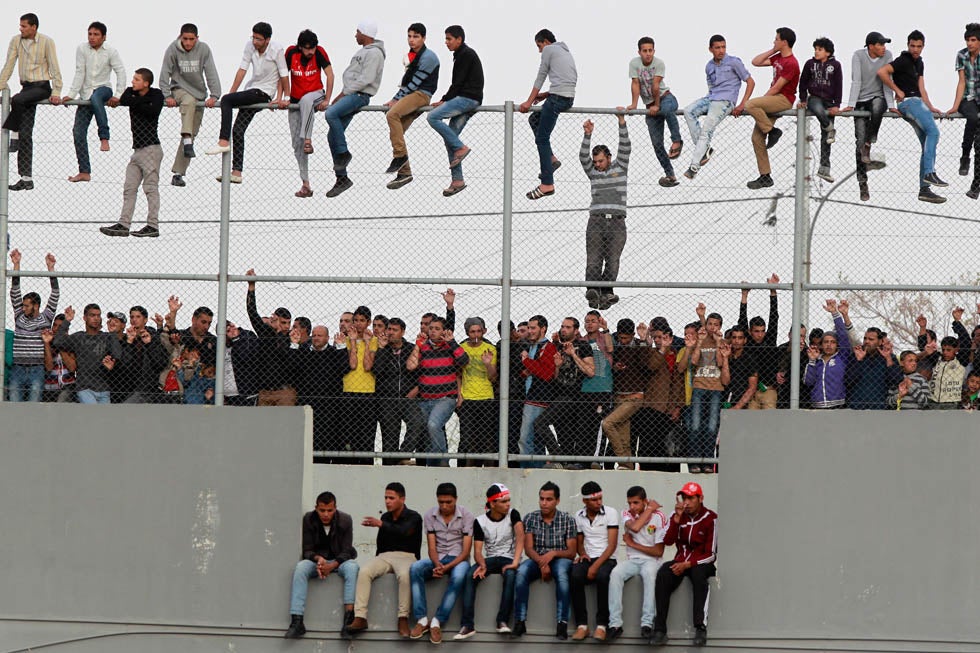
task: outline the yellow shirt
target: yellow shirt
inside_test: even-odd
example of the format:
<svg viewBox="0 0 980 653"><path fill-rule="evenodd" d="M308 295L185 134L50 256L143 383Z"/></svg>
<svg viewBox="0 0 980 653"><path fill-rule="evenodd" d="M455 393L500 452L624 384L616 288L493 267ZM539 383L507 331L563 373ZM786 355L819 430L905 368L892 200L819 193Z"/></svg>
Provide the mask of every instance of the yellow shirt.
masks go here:
<svg viewBox="0 0 980 653"><path fill-rule="evenodd" d="M364 370L365 341L361 340L357 340L355 345L349 337L347 343L348 351L355 346L357 347L357 368L353 369L346 373L343 379L343 391L353 393L375 393L375 378L373 372ZM371 352L376 352L378 348L377 338L372 337L369 344Z"/></svg>
<svg viewBox="0 0 980 653"><path fill-rule="evenodd" d="M492 353L493 359L492 364L497 365L497 351L495 346L485 340L476 346L471 346L468 339L460 345L469 357L468 363L462 370L460 393L464 400L494 400L494 388L488 377L486 367L482 360L482 355L488 351Z"/></svg>

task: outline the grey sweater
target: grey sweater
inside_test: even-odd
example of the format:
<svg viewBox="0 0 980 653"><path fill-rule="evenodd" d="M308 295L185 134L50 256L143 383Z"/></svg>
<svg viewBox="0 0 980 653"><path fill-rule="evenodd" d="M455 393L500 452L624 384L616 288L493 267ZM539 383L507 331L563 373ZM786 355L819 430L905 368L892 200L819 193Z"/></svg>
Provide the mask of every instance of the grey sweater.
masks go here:
<svg viewBox="0 0 980 653"><path fill-rule="evenodd" d="M355 93L363 93L373 97L377 92L381 82L386 54L383 41L375 40L374 42L363 47L355 53L343 75L343 95L349 95Z"/></svg>
<svg viewBox="0 0 980 653"><path fill-rule="evenodd" d="M112 372L103 365L103 360L106 355L112 356L118 363L122 355L119 339L113 334L106 332L90 335L83 331L68 334L69 322L64 320L55 335L52 345L57 349L75 353L77 362L76 385L77 390L88 390L103 392L110 390L109 376Z"/></svg>
<svg viewBox="0 0 980 653"><path fill-rule="evenodd" d="M563 41L546 46L541 53L541 60L534 87L541 90L547 77L550 81L549 93L574 99L577 80L577 72L574 60L567 45Z"/></svg>
<svg viewBox="0 0 980 653"><path fill-rule="evenodd" d="M627 172L631 149L627 126L622 124L619 128L619 143L615 159L605 171L595 170L591 155L591 135L584 135L580 153L581 164L591 183L592 200L589 211L590 215L599 214L626 215L627 199Z"/></svg>
<svg viewBox="0 0 980 653"><path fill-rule="evenodd" d="M206 43L199 40L191 51L185 51L178 37L167 49L164 56L159 79L159 86L165 98L169 98L175 88L180 88L202 101L210 97L217 99L221 97L221 84L211 50Z"/></svg>
<svg viewBox="0 0 980 653"><path fill-rule="evenodd" d="M852 77L848 102L848 106L854 106L858 103L870 100L875 97L883 97L889 107L894 107L894 92L883 83L876 73L883 67L892 62L893 57L891 52L887 50L883 56L876 60L872 60L866 47L856 51L852 57L851 65Z"/></svg>

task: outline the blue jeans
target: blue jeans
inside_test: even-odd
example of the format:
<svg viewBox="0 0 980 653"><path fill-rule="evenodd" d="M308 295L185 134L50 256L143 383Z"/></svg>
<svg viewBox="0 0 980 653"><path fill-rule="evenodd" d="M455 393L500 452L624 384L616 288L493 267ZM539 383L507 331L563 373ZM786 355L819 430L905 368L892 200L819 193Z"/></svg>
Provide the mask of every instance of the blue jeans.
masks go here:
<svg viewBox="0 0 980 653"><path fill-rule="evenodd" d="M293 575L290 603L290 615L304 615L309 580L318 577L315 561L303 559L296 564ZM333 573L340 575L343 580L343 605L354 605L356 585L359 569L358 563L354 560L346 560Z"/></svg>
<svg viewBox="0 0 980 653"><path fill-rule="evenodd" d="M551 135L556 125L559 114L569 110L573 106L574 99L567 97L552 94L546 98L539 112L531 114L529 118L529 124L535 136L535 141L538 151L540 163L542 185L553 185L554 181L553 176L554 171L552 161L553 154L550 141Z"/></svg>
<svg viewBox="0 0 980 653"><path fill-rule="evenodd" d="M618 563L610 575L608 598L609 608L609 627L623 627L623 593L625 582L637 575L641 576L643 588L642 593L641 626L652 626L655 614L654 590L657 571L661 564L661 560L650 559L628 559Z"/></svg>
<svg viewBox="0 0 980 653"><path fill-rule="evenodd" d="M369 104L370 96L363 93L346 95L335 103L329 106L325 112L325 119L329 127L328 136L328 143L331 153L334 158L341 154L348 152L347 142L345 136L345 131L354 116L360 109ZM338 176L347 176L345 171L338 171Z"/></svg>
<svg viewBox="0 0 980 653"><path fill-rule="evenodd" d="M524 404L522 414L521 426L519 444L519 453L522 455L531 455L543 453L544 451L543 447L535 445L534 428L534 423L538 417L544 412L545 407L528 404ZM539 462L524 461L519 462L521 468L528 468L543 467L543 463Z"/></svg>
<svg viewBox="0 0 980 653"><path fill-rule="evenodd" d="M718 391L694 388L692 394L690 410L689 437L689 456L704 458L713 457L716 439L718 433L721 403L723 391Z"/></svg>
<svg viewBox="0 0 980 653"><path fill-rule="evenodd" d="M8 401L13 402L27 401L32 402L41 402L45 373L44 365L13 365L11 369L8 384L9 391L8 396Z"/></svg>
<svg viewBox="0 0 980 653"><path fill-rule="evenodd" d="M472 115L476 108L480 106L480 102L469 98L457 96L429 112L427 118L429 124L444 140L450 162L451 162L455 151L461 149L464 145L460 139L459 135ZM452 180L457 181L463 180L462 165L451 168ZM444 120L449 119L448 125Z"/></svg>
<svg viewBox="0 0 980 653"><path fill-rule="evenodd" d="M669 92L661 98L659 113L655 116L647 115L645 119L655 153L659 162L663 169L666 176L674 176L674 171L664 144L664 124L668 127L672 143L682 142L677 115L678 103L674 94Z"/></svg>
<svg viewBox="0 0 980 653"><path fill-rule="evenodd" d="M410 576L413 617L418 621L427 616L427 604L425 588L425 582L432 577L434 563L429 559L422 559L413 563L410 569ZM446 623L465 584L470 568L469 562L463 561L449 571L446 590L434 617L442 624ZM448 564L457 556L447 555L440 559L441 564Z"/></svg>
<svg viewBox="0 0 980 653"><path fill-rule="evenodd" d="M423 399L419 405L425 419L429 437L429 444L428 451L434 453L448 453L448 446L446 430L446 425L455 410L456 404L456 396L437 399ZM449 466L449 459L431 459L426 461L426 466Z"/></svg>
<svg viewBox="0 0 980 653"><path fill-rule="evenodd" d="M734 105L729 100L710 100L707 96L699 99L689 105L684 109L685 117L694 147L691 160L690 168L696 171L700 169L700 161L709 148L715 130L722 120L732 112ZM697 119L702 116L706 116L700 124Z"/></svg>
<svg viewBox="0 0 980 653"><path fill-rule="evenodd" d="M96 391L88 389L80 390L82 389L76 391L76 398L78 403L83 404L110 404L110 391Z"/></svg>
<svg viewBox="0 0 980 653"><path fill-rule="evenodd" d="M97 126L99 140L107 140L111 137L106 109L106 103L113 95L112 87L104 86L94 90L90 99L90 105L80 105L76 107L73 131L73 137L76 156L80 173L91 173L87 138L88 128L94 115Z"/></svg>
<svg viewBox="0 0 980 653"><path fill-rule="evenodd" d="M570 602L570 584L569 573L573 562L567 558L554 558L550 564L552 579L555 585L556 607L556 622L568 621ZM517 571L515 590L515 621L526 621L528 608L530 583L541 578L541 570L537 563L529 559L521 563Z"/></svg>
<svg viewBox="0 0 980 653"><path fill-rule="evenodd" d="M497 556L485 558L487 576L496 573L501 574L503 581L503 586L498 611L495 618L495 624L509 622L514 602L516 577L517 569L501 570L513 562L512 558ZM482 579L474 579L471 573L467 575L462 597L462 614L461 627L475 628L475 599L476 587ZM475 563L471 570L476 568Z"/></svg>
<svg viewBox="0 0 980 653"><path fill-rule="evenodd" d="M902 116L911 124L920 143L921 149L919 176L920 188L930 185L922 180L927 175L935 172L935 166L936 150L940 134L933 115L920 97L910 97L898 103L897 107Z"/></svg>
<svg viewBox="0 0 980 653"><path fill-rule="evenodd" d="M807 108L817 119L821 127L820 142L820 161L819 165L823 167L830 167L831 145L825 142L825 132L834 128L834 117L828 113L828 101L816 96L811 95L807 99Z"/></svg>

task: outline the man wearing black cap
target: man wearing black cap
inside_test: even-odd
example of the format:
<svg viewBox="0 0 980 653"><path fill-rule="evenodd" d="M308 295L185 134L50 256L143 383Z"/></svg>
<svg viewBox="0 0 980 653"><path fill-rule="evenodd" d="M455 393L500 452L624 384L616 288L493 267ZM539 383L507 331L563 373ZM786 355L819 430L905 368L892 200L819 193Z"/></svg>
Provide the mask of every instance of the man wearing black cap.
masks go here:
<svg viewBox="0 0 980 653"><path fill-rule="evenodd" d="M706 645L706 625L709 594L708 579L715 575L715 562L717 554L717 514L703 506L703 493L700 485L689 481L677 494L674 514L670 520L664 539L665 546L677 545L677 553L673 563L661 566L657 574L655 594L656 610L653 635L650 644L660 646L667 642L667 619L671 595L686 577L690 577L693 587L693 624L695 628L694 646Z"/></svg>
<svg viewBox="0 0 980 653"><path fill-rule="evenodd" d="M892 40L885 37L879 32L874 31L867 34L864 48L856 51L852 56L851 65L852 77L848 105L839 111L844 112L854 110L870 112L870 117L854 117L857 176L861 201L868 201L870 197L867 175L868 165L872 163L870 153L872 143L876 142L882 119L887 106L894 107L893 93L890 88L885 87L877 72L892 61L892 54L884 46Z"/></svg>
<svg viewBox="0 0 980 653"><path fill-rule="evenodd" d="M248 284L246 307L250 322L259 340L257 355L262 362L260 369L264 370L261 378L257 406L295 406L297 396L293 378L291 360L289 356L290 342L291 313L285 307L279 307L269 317L264 319L259 315L256 304L255 282L251 280ZM256 276L253 268L246 272L246 276Z"/></svg>
<svg viewBox="0 0 980 653"><path fill-rule="evenodd" d="M603 506L601 487L595 481L589 481L582 486L581 490L584 507L575 514L577 537L578 558L571 568L570 576L572 608L577 627L572 639L576 641L587 639L589 633L585 585L596 584L596 626L593 638L604 642L609 622L609 609L608 594L610 575L616 564L615 554L618 544L619 523L617 514Z"/></svg>

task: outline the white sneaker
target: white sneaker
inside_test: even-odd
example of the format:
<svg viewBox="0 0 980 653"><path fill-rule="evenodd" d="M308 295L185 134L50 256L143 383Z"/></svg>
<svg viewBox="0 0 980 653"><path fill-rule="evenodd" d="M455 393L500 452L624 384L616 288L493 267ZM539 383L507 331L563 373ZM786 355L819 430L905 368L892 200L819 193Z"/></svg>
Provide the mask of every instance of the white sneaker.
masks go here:
<svg viewBox="0 0 980 653"><path fill-rule="evenodd" d="M831 175L830 168L825 166L820 166L818 169L817 176L829 183L833 183L836 179Z"/></svg>
<svg viewBox="0 0 980 653"><path fill-rule="evenodd" d="M499 622L496 627L496 633L503 634L507 634L511 633L511 628L504 622Z"/></svg>
<svg viewBox="0 0 980 653"><path fill-rule="evenodd" d="M216 145L205 151L206 155L214 155L226 153L231 151L231 146L229 145L221 146L223 145Z"/></svg>

